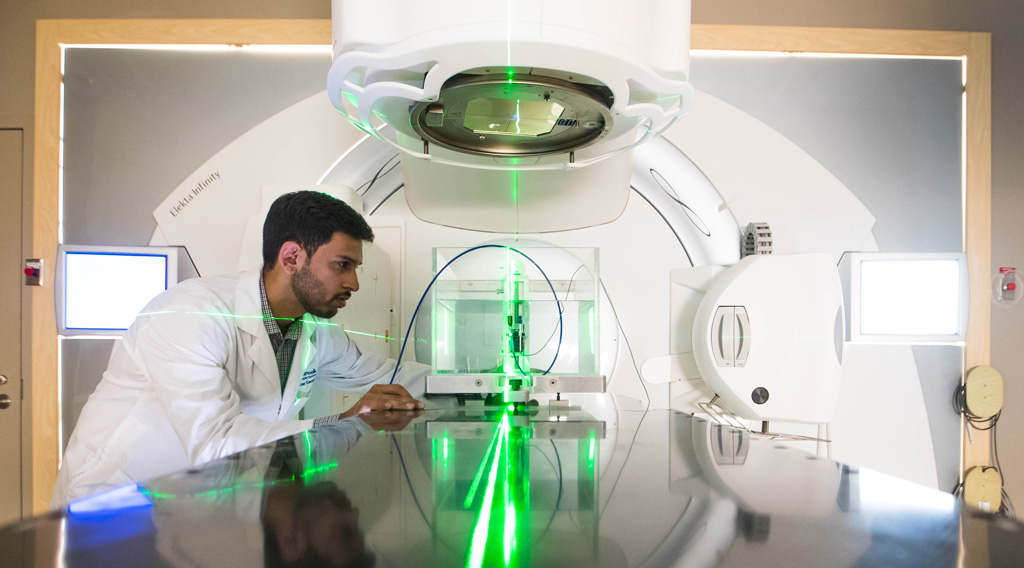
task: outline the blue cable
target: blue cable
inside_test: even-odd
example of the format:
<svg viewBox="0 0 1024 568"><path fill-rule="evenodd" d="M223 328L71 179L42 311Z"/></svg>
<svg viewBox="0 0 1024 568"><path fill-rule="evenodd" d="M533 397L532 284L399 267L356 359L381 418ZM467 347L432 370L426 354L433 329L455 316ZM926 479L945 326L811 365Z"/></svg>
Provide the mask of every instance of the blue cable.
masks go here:
<svg viewBox="0 0 1024 568"><path fill-rule="evenodd" d="M528 260L541 272L548 284L554 296L559 314L559 339L554 357L548 368L544 371L544 375L548 374L555 363L559 354L563 336L562 309L560 301L552 283L543 270L534 260L524 253L514 248L502 245L487 244L489 245L481 245L465 250L447 262L433 277L421 296L412 316L396 362L396 366L389 384L393 384L397 374L398 368L418 312L427 294L439 276L455 261L468 253L485 248L497 248L510 250L522 256ZM516 364L518 369L518 360Z"/></svg>

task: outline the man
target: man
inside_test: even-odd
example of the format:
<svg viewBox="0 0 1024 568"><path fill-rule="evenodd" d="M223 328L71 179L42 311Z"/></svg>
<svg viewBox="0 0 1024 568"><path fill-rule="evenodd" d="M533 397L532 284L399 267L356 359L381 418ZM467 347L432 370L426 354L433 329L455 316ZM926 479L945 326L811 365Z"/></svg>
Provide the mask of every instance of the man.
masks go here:
<svg viewBox="0 0 1024 568"><path fill-rule="evenodd" d="M360 351L340 327L329 321L359 287L357 271L362 261L362 242L372 242L373 233L360 214L339 200L322 193L306 191L283 195L272 205L263 228L263 267L243 274L187 280L157 297L143 310L115 348L103 378L87 402L69 442L54 493L54 506L111 487L143 480L196 465L353 415L380 409L412 410L424 407L397 383L422 382L423 366L404 365L390 385L396 362ZM347 413L313 420L297 420L315 381L326 381L330 387L366 393Z"/></svg>

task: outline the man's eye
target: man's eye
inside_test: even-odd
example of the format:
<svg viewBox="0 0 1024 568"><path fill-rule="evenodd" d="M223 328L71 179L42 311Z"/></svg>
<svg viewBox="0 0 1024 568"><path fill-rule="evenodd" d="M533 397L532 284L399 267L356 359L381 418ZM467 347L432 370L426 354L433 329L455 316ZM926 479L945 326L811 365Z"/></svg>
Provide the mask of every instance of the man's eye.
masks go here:
<svg viewBox="0 0 1024 568"><path fill-rule="evenodd" d="M339 268L342 270L346 270L350 267L350 263L345 261L343 261L338 263Z"/></svg>

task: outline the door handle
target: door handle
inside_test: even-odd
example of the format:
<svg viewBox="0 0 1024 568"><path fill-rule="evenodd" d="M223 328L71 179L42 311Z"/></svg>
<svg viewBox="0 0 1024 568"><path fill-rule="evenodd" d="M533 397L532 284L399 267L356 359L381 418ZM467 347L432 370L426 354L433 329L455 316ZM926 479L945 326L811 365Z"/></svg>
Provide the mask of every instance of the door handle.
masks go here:
<svg viewBox="0 0 1024 568"><path fill-rule="evenodd" d="M12 404L12 400L10 396L6 394L0 394L0 411L9 408Z"/></svg>

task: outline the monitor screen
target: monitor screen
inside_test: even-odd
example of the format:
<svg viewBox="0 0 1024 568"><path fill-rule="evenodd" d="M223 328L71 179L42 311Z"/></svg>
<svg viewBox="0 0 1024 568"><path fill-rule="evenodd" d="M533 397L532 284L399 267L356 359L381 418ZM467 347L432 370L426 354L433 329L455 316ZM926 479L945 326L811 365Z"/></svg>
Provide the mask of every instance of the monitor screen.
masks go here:
<svg viewBox="0 0 1024 568"><path fill-rule="evenodd" d="M916 260L902 259L887 260L866 260L861 262L860 299L860 333L866 335L892 334L905 335L926 334L953 335L958 333L960 320L960 297L959 264L955 259Z"/></svg>
<svg viewBox="0 0 1024 568"><path fill-rule="evenodd" d="M177 281L177 250L172 247L132 247L65 245L60 250L56 275L57 313L59 332L63 335L118 335L124 332L147 303Z"/></svg>
<svg viewBox="0 0 1024 568"><path fill-rule="evenodd" d="M965 341L968 300L968 270L964 253L847 253L841 262L847 317L847 340L859 342L913 343L917 344Z"/></svg>

